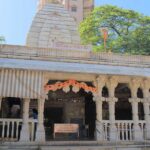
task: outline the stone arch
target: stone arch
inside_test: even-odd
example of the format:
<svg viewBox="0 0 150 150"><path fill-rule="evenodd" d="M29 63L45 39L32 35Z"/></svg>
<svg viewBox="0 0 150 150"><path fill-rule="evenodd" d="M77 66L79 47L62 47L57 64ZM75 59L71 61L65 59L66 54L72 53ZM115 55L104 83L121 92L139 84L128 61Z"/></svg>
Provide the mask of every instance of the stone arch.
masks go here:
<svg viewBox="0 0 150 150"><path fill-rule="evenodd" d="M139 98L143 98L143 89L139 87L137 90L137 97Z"/></svg>
<svg viewBox="0 0 150 150"><path fill-rule="evenodd" d="M118 99L118 102L116 102L115 107L115 112L116 120L132 120L132 107L130 101L129 103L129 98L131 98L131 91L128 85L129 84L123 83L119 83L117 87L115 89L115 97L119 98Z"/></svg>
<svg viewBox="0 0 150 150"><path fill-rule="evenodd" d="M107 87L108 86L104 86L102 89L102 96L107 98L108 96L109 98L109 91Z"/></svg>
<svg viewBox="0 0 150 150"><path fill-rule="evenodd" d="M91 82L85 82L87 83L81 82L74 80L61 81L57 82L57 80L49 80L46 84L44 88L45 88L45 92L48 92L48 98L45 104L45 109L44 113L46 118L49 118L55 122L57 120L53 120L53 117L47 116L54 114L54 113L50 113L47 111L51 111L53 105L53 109L56 108L57 110L59 105L59 108L62 108L62 112L60 116L59 113L55 113L56 114L54 115L59 115L58 120L61 120L61 122L69 123L73 123L75 120L73 119L78 119L75 121L81 121L84 129L84 125L88 126L89 133L88 137L91 139L94 139L96 114L96 108L95 101L93 101L93 94L94 94L92 90L93 88L97 92L96 88L95 88Z"/></svg>

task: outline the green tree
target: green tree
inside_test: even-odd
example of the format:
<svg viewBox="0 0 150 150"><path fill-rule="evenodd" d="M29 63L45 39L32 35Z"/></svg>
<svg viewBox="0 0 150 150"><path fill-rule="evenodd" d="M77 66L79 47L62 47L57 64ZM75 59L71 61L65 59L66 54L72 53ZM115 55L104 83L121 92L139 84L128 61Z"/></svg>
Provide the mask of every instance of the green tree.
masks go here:
<svg viewBox="0 0 150 150"><path fill-rule="evenodd" d="M103 37L101 31L100 33L101 28L107 28L108 32L107 46L107 50L110 50L114 52L120 52L136 54L150 54L150 17L146 16L144 16L141 14L132 10L128 10L120 8L115 6L109 5L105 5L100 7L96 7L89 17L88 17L80 24L80 28L79 29L81 37L83 44L92 44L95 51L104 51Z"/></svg>

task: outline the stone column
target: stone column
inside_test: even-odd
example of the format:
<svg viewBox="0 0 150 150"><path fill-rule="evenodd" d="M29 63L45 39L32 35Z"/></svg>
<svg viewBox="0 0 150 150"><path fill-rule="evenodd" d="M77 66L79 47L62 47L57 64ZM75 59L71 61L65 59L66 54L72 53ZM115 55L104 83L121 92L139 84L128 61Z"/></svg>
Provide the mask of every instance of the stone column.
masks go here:
<svg viewBox="0 0 150 150"><path fill-rule="evenodd" d="M149 92L150 84L149 80L144 80L143 91L144 101L143 99L144 113L145 116L144 117L146 122L145 131L146 135L146 139L150 139L150 96Z"/></svg>
<svg viewBox="0 0 150 150"><path fill-rule="evenodd" d="M109 109L109 113L110 127L110 140L112 141L116 141L117 139L117 129L115 123L115 103L116 103L118 99L114 97L109 97L108 99Z"/></svg>
<svg viewBox="0 0 150 150"><path fill-rule="evenodd" d="M106 83L107 78L105 77L107 76L100 76L96 78L95 85L98 91L97 95L94 97L94 100L96 104L96 137L97 141L99 141L103 140L104 134L103 128L102 115L102 104L105 99L104 98L103 96L102 98L102 90Z"/></svg>
<svg viewBox="0 0 150 150"><path fill-rule="evenodd" d="M131 103L132 107L132 114L134 123L133 128L134 139L135 141L139 141L143 140L143 136L142 131L139 125L139 121L138 110L138 104L140 101L140 99L138 98L130 98L129 101Z"/></svg>
<svg viewBox="0 0 150 150"><path fill-rule="evenodd" d="M0 110L1 112L2 101L2 97L0 97Z"/></svg>
<svg viewBox="0 0 150 150"><path fill-rule="evenodd" d="M31 139L28 138L30 137L29 132L29 125L28 121L29 117L29 107L30 99L23 99L23 121L21 133L20 137L20 141L27 142Z"/></svg>
<svg viewBox="0 0 150 150"><path fill-rule="evenodd" d="M109 80L108 84L107 85L109 92L109 96L107 102L108 100L109 108L109 112L110 128L110 140L112 141L116 141L117 139L117 129L115 123L115 103L116 103L118 99L116 98L115 97L115 88L117 87L118 83L118 78L116 77L111 77Z"/></svg>
<svg viewBox="0 0 150 150"><path fill-rule="evenodd" d="M149 100L145 99L144 100L143 104L144 108L144 112L146 124L145 128L146 138L147 139L149 140L150 138L150 104Z"/></svg>
<svg viewBox="0 0 150 150"><path fill-rule="evenodd" d="M138 79L134 79L130 81L132 82L130 84L131 94L131 98L129 100L130 104L131 102L132 108L132 117L134 122L133 129L134 140L136 141L140 141L143 140L143 136L142 131L139 125L139 121L138 110L138 104L140 101L139 97L138 99L137 97L137 93L138 89L140 86L140 81Z"/></svg>
<svg viewBox="0 0 150 150"><path fill-rule="evenodd" d="M37 128L35 141L41 142L45 142L45 136L44 121L44 107L45 99L38 99L38 123Z"/></svg>
<svg viewBox="0 0 150 150"><path fill-rule="evenodd" d="M96 137L97 141L99 141L103 140L104 134L103 129L102 114L102 104L104 100L104 97L99 97L99 96L95 98L96 106Z"/></svg>

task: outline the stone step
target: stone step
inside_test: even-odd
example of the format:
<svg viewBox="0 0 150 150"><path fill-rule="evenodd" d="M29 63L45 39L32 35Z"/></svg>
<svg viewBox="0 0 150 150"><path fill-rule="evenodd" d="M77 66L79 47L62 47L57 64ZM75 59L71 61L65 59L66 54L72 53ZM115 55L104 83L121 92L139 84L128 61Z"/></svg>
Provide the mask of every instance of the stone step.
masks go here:
<svg viewBox="0 0 150 150"><path fill-rule="evenodd" d="M119 147L111 146L113 147L109 146L37 146L33 148L32 146L23 146L25 147L19 146L14 147L8 146L0 146L0 150L150 150L150 147L143 147L145 146L138 148L140 147L134 146L126 146L122 147L118 146Z"/></svg>
<svg viewBox="0 0 150 150"><path fill-rule="evenodd" d="M64 146L66 147L59 147L54 146L50 147L40 147L40 149L38 150L144 150L144 147L143 149L141 148L127 148L129 147L123 148L116 148L108 147L110 148L106 147L100 147L98 146L94 147L96 146L92 147L88 146L89 147L70 147Z"/></svg>
<svg viewBox="0 0 150 150"><path fill-rule="evenodd" d="M54 141L54 142L38 143L35 142L25 143L16 142L12 143L1 143L0 146L0 150L150 150L150 143L138 143L134 142L114 143L99 143L92 141L93 142L89 141L90 142L86 141L83 142L79 141L63 141L57 142L59 141Z"/></svg>

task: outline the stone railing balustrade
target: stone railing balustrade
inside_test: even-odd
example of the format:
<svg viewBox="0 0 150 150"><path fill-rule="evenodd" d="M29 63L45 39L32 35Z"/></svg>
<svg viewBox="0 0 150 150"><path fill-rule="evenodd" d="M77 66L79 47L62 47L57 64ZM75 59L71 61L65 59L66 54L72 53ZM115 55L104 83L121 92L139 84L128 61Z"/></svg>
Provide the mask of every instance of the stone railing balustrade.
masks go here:
<svg viewBox="0 0 150 150"><path fill-rule="evenodd" d="M103 121L102 125L103 123L103 140L104 140L108 141L109 139L109 135L110 125L110 121L108 120L103 120L102 123Z"/></svg>
<svg viewBox="0 0 150 150"><path fill-rule="evenodd" d="M1 118L0 121L0 126L1 128L0 133L0 137L2 141L18 141L19 139L20 132L22 124L22 119L9 119Z"/></svg>
<svg viewBox="0 0 150 150"><path fill-rule="evenodd" d="M30 135L29 133L30 139L30 141L35 141L36 131L38 120L36 119L29 119L29 129Z"/></svg>
<svg viewBox="0 0 150 150"><path fill-rule="evenodd" d="M134 129L133 130L134 121L132 120L116 120L115 123L117 130L116 142L117 141L133 141L134 139L133 131ZM103 132L104 130L103 136L103 140L109 140L110 123L110 121L108 120L104 120L102 121L103 127ZM143 137L145 137L145 121L140 120L139 123L139 125L143 134Z"/></svg>
<svg viewBox="0 0 150 150"><path fill-rule="evenodd" d="M0 118L0 140L3 141L18 141L20 137L21 130L22 124L22 119L14 119ZM30 141L34 141L35 139L36 126L37 120L33 119L29 119L29 123Z"/></svg>
<svg viewBox="0 0 150 150"><path fill-rule="evenodd" d="M119 141L132 141L133 139L133 126L134 122L133 121L129 121L123 120L124 121L118 120L120 121L116 121L116 125L118 134L118 137L117 137Z"/></svg>
<svg viewBox="0 0 150 150"><path fill-rule="evenodd" d="M75 62L80 60L80 62L92 63L107 64L119 65L126 66L130 66L149 67L150 65L150 56L130 55L121 54L107 53L101 52L83 51L79 49L81 48L77 48L77 50L69 50L67 46L66 50L65 47L60 48L55 47L49 48L36 48L23 46L5 45L0 45L0 57L3 58L16 58L25 59L48 60L54 60L54 59L58 61L68 61Z"/></svg>

